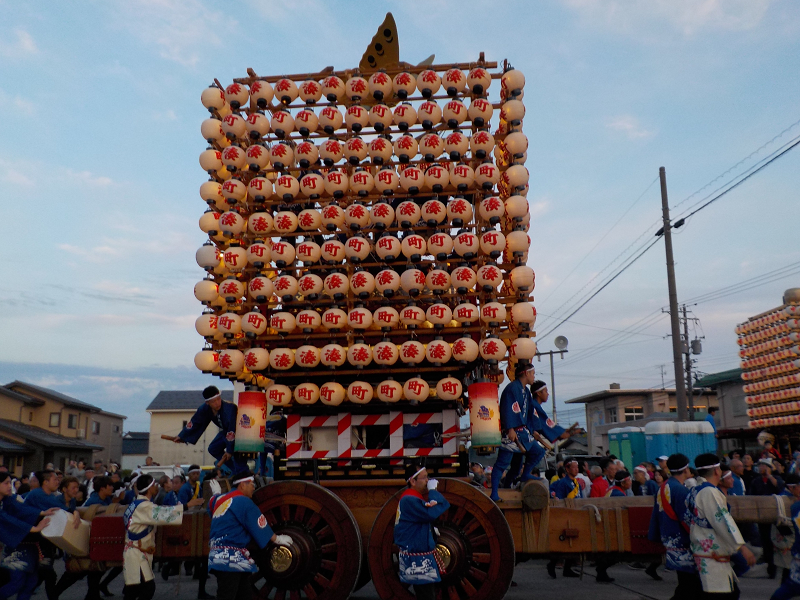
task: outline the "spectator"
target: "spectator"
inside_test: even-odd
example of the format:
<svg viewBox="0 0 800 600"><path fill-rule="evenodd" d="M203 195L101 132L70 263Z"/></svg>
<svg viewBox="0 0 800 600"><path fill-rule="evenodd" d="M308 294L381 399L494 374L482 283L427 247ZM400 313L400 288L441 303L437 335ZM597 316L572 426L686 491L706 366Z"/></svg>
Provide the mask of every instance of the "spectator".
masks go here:
<svg viewBox="0 0 800 600"><path fill-rule="evenodd" d="M580 497L587 498L590 496L592 482L591 473L588 461L583 460L579 461L580 467L580 471L577 477L578 482L581 487Z"/></svg>
<svg viewBox="0 0 800 600"><path fill-rule="evenodd" d="M773 462L771 458L761 458L758 463L759 472L760 476L754 478L749 489L749 494L756 496L766 496L780 494L784 488L784 483L782 479L773 475ZM763 552L762 561L768 565L767 571L769 578L774 578L776 573L776 567L774 563L774 550L771 538L771 524L767 523L759 523L758 528L761 539Z"/></svg>
<svg viewBox="0 0 800 600"><path fill-rule="evenodd" d="M109 477L102 476L95 478L95 488L83 506L91 506L95 504L106 506L111 505L114 492L114 486Z"/></svg>
<svg viewBox="0 0 800 600"><path fill-rule="evenodd" d="M731 487L728 489L727 494L733 496L743 496L746 492L745 484L742 478L742 475L744 471L744 466L741 460L735 458L731 460L729 465L731 474Z"/></svg>
<svg viewBox="0 0 800 600"><path fill-rule="evenodd" d="M789 473L794 473L800 475L800 451L795 451L793 455L793 461L789 468Z"/></svg>
<svg viewBox="0 0 800 600"><path fill-rule="evenodd" d="M485 474L485 470L481 463L477 462L470 462L471 483L479 487L489 487L489 482Z"/></svg>
<svg viewBox="0 0 800 600"><path fill-rule="evenodd" d="M657 469L654 473L653 479L656 483L659 486L666 481L667 477L661 469Z"/></svg>
<svg viewBox="0 0 800 600"><path fill-rule="evenodd" d="M708 413L705 419L705 421L710 423L716 437L717 431L715 417L715 413L719 410L715 407L709 406L707 411Z"/></svg>
<svg viewBox="0 0 800 600"><path fill-rule="evenodd" d="M65 474L69 477L73 477L77 478L81 483L85 475L85 462L81 460L77 461L70 461L69 465Z"/></svg>
<svg viewBox="0 0 800 600"><path fill-rule="evenodd" d="M95 472L93 468L87 467L85 471L84 481L83 482L87 489L87 497L91 495L94 490L94 484Z"/></svg>
<svg viewBox="0 0 800 600"><path fill-rule="evenodd" d="M654 480L648 478L647 470L644 465L635 466L633 474L634 480L632 486L633 494L637 496L646 496L655 497L658 492L659 486Z"/></svg>
<svg viewBox="0 0 800 600"><path fill-rule="evenodd" d="M605 497L609 489L613 485L615 475L617 471L617 467L615 461L609 458L600 462L600 467L603 471L603 477L592 480L592 488L590 497Z"/></svg>
<svg viewBox="0 0 800 600"><path fill-rule="evenodd" d="M734 450L733 450L728 453L728 457L730 461L737 459L741 460L741 457L742 453L740 450L736 449Z"/></svg>
<svg viewBox="0 0 800 600"><path fill-rule="evenodd" d="M765 439L764 443L760 458L766 458L781 459L782 457L778 449L774 447L771 441Z"/></svg>
<svg viewBox="0 0 800 600"><path fill-rule="evenodd" d="M660 470L665 474L666 478L670 477L670 472L667 466L667 461L669 457L665 455L661 455L656 459Z"/></svg>
<svg viewBox="0 0 800 600"><path fill-rule="evenodd" d="M109 473L105 469L104 462L99 458L94 460L94 470L97 475L109 476Z"/></svg>
<svg viewBox="0 0 800 600"><path fill-rule="evenodd" d="M749 454L742 455L743 471L740 476L745 484L745 488L749 491L752 480L756 477L757 474L754 468L754 464L753 457Z"/></svg>

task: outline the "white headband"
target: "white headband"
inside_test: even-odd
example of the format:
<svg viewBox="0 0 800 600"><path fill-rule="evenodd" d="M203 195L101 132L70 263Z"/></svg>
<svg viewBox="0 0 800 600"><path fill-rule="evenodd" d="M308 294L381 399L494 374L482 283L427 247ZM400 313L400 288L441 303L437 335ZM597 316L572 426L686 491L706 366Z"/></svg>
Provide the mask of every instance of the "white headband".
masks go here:
<svg viewBox="0 0 800 600"><path fill-rule="evenodd" d="M710 465L701 467L697 467L698 470L706 470L715 468L720 466L720 463Z"/></svg>
<svg viewBox="0 0 800 600"><path fill-rule="evenodd" d="M252 481L254 480L254 476L251 476L240 479L234 480L232 484L237 485L243 482Z"/></svg>
<svg viewBox="0 0 800 600"><path fill-rule="evenodd" d="M644 467L640 466L636 466L634 469L634 471L639 471L647 473L647 469Z"/></svg>
<svg viewBox="0 0 800 600"><path fill-rule="evenodd" d="M221 397L221 393L216 394L216 395L204 400L204 402L209 402L218 398Z"/></svg>
<svg viewBox="0 0 800 600"><path fill-rule="evenodd" d="M150 488L156 483L155 479L152 479L150 483L144 489L140 490L139 491L137 487L137 490L139 494L143 494L145 492Z"/></svg>
<svg viewBox="0 0 800 600"><path fill-rule="evenodd" d="M421 468L411 476L409 477L407 481L411 482L410 481L418 476L422 471L426 469L426 467L424 466Z"/></svg>
<svg viewBox="0 0 800 600"><path fill-rule="evenodd" d="M722 477L724 478L728 477L732 477L733 473L732 471L726 471L723 475Z"/></svg>
<svg viewBox="0 0 800 600"><path fill-rule="evenodd" d="M689 463L678 469L669 469L672 471L676 472L676 473L684 470L689 467Z"/></svg>
<svg viewBox="0 0 800 600"><path fill-rule="evenodd" d="M187 472L190 474L194 472L201 472L201 469L199 468L195 469L192 469Z"/></svg>

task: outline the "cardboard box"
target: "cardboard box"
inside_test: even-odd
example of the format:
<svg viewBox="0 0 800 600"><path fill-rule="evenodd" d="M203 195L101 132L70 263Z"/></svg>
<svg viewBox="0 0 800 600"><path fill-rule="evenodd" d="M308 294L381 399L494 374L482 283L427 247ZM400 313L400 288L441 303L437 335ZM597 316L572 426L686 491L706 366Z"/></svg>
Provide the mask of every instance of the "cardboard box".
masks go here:
<svg viewBox="0 0 800 600"><path fill-rule="evenodd" d="M78 528L74 528L74 515L64 510L60 510L49 518L50 522L41 532L45 538L71 556L80 557L89 556L89 542L91 526L89 522L82 520Z"/></svg>

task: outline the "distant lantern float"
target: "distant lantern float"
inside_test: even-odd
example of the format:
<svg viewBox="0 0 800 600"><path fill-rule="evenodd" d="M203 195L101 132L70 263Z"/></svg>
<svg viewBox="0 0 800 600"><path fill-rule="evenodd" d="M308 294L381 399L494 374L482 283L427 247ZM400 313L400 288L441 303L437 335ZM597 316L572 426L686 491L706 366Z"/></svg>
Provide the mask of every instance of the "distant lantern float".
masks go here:
<svg viewBox="0 0 800 600"><path fill-rule="evenodd" d="M316 403L320 397L320 388L316 384L308 382L304 382L295 387L293 394L294 400L299 404L308 405Z"/></svg>
<svg viewBox="0 0 800 600"><path fill-rule="evenodd" d="M492 453L501 443L501 437L498 392L498 386L491 382L472 383L468 388L471 435L472 446L482 453Z"/></svg>
<svg viewBox="0 0 800 600"><path fill-rule="evenodd" d="M346 396L346 391L341 384L334 382L327 382L320 387L320 399L323 404L330 406L339 406L344 400Z"/></svg>
<svg viewBox="0 0 800 600"><path fill-rule="evenodd" d="M375 387L375 391L377 398L383 402L392 403L397 402L403 398L403 386L398 382L392 379L388 379L383 381Z"/></svg>
<svg viewBox="0 0 800 600"><path fill-rule="evenodd" d="M291 404L292 396L292 391L288 386L280 384L271 384L265 391L266 396L269 404L278 407L287 406ZM263 450L263 444L262 446L262 452Z"/></svg>
<svg viewBox="0 0 800 600"><path fill-rule="evenodd" d="M458 400L463 394L463 385L456 377L446 377L438 381L436 387L436 396L442 400L449 401Z"/></svg>
<svg viewBox="0 0 800 600"><path fill-rule="evenodd" d="M427 382L419 376L406 381L403 387L403 394L405 398L412 402L421 402L426 400L430 394L430 388Z"/></svg>
<svg viewBox="0 0 800 600"><path fill-rule="evenodd" d="M373 387L369 383L361 381L354 381L349 384L347 391L348 401L359 404L367 404L372 400L374 393Z"/></svg>
<svg viewBox="0 0 800 600"><path fill-rule="evenodd" d="M321 361L324 366L333 367L341 367L346 362L347 352L340 344L331 343L326 345L321 348Z"/></svg>
<svg viewBox="0 0 800 600"><path fill-rule="evenodd" d="M282 311L274 313L270 316L270 327L276 330L280 333L287 334L292 332L296 327L296 319L292 313Z"/></svg>
<svg viewBox="0 0 800 600"><path fill-rule="evenodd" d="M470 363L476 360L479 355L479 345L470 337L463 337L458 339L453 343L452 350L452 357L456 360L465 363Z"/></svg>
<svg viewBox="0 0 800 600"><path fill-rule="evenodd" d="M219 354L218 352L211 350L204 349L196 354L194 358L195 366L202 372L207 374L213 372L218 368Z"/></svg>
<svg viewBox="0 0 800 600"><path fill-rule="evenodd" d="M275 370L290 370L295 364L295 352L290 348L276 348L270 351L270 367Z"/></svg>
<svg viewBox="0 0 800 600"><path fill-rule="evenodd" d="M399 359L400 354L397 345L390 341L381 341L374 346L373 351L373 360L378 364L382 366L390 366L395 364Z"/></svg>
<svg viewBox="0 0 800 600"><path fill-rule="evenodd" d="M264 452L264 432L266 427L267 403L267 394L260 391L241 391L238 395L238 409L235 434L235 451L249 453Z"/></svg>
<svg viewBox="0 0 800 600"><path fill-rule="evenodd" d="M241 330L248 334L253 334L250 337L261 335L266 331L268 323L266 317L259 312L250 312L243 315L241 319Z"/></svg>
<svg viewBox="0 0 800 600"><path fill-rule="evenodd" d="M304 345L297 348L295 352L295 360L297 365L302 368L314 368L319 365L321 358L321 350L315 346L308 345Z"/></svg>
<svg viewBox="0 0 800 600"><path fill-rule="evenodd" d="M415 76L407 72L401 72L393 77L393 91L401 100L405 100L408 96L413 95L416 90L416 80Z"/></svg>

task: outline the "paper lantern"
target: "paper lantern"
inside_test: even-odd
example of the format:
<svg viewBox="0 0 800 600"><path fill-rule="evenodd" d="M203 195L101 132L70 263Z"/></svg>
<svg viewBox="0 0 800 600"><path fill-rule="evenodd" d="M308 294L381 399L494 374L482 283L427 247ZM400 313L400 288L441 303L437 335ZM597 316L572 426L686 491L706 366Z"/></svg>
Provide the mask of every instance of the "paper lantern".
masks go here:
<svg viewBox="0 0 800 600"><path fill-rule="evenodd" d="M219 284L219 296L223 297L228 303L234 303L241 299L245 291L245 284L233 277L229 277Z"/></svg>
<svg viewBox="0 0 800 600"><path fill-rule="evenodd" d="M269 360L270 354L265 348L252 348L244 353L244 366L252 372L265 370L269 365Z"/></svg>
<svg viewBox="0 0 800 600"><path fill-rule="evenodd" d="M369 124L369 112L365 107L358 105L354 105L347 108L345 115L345 122L348 128L357 133Z"/></svg>
<svg viewBox="0 0 800 600"><path fill-rule="evenodd" d="M308 265L318 262L321 256L321 250L319 245L311 241L305 241L297 245L296 252L297 257L307 265Z"/></svg>
<svg viewBox="0 0 800 600"><path fill-rule="evenodd" d="M298 291L298 282L296 278L290 275L285 275L285 274L276 278L273 283L276 294L281 297L285 301L289 301L297 295Z"/></svg>
<svg viewBox="0 0 800 600"><path fill-rule="evenodd" d="M399 176L400 185L403 190L412 195L419 193L424 185L424 175L420 169L414 166L410 166L402 170Z"/></svg>
<svg viewBox="0 0 800 600"><path fill-rule="evenodd" d="M480 247L482 252L491 256L496 257L500 255L505 248L506 244L505 236L501 232L494 230L489 230L480 235Z"/></svg>
<svg viewBox="0 0 800 600"><path fill-rule="evenodd" d="M338 406L343 402L346 396L346 391L338 382L327 382L320 387L320 399L323 404L330 406Z"/></svg>
<svg viewBox="0 0 800 600"><path fill-rule="evenodd" d="M466 325L476 322L480 317L480 312L477 306L471 303L460 303L453 311L453 317L459 324Z"/></svg>
<svg viewBox="0 0 800 600"><path fill-rule="evenodd" d="M347 397L351 402L359 404L366 404L373 398L374 390L370 384L362 381L354 381L347 387Z"/></svg>
<svg viewBox="0 0 800 600"><path fill-rule="evenodd" d="M420 307L411 305L405 307L399 311L400 316L400 320L406 327L415 328L422 325L426 319L426 313Z"/></svg>
<svg viewBox="0 0 800 600"><path fill-rule="evenodd" d="M526 337L519 337L513 341L509 349L509 360L525 360L530 361L536 354L537 346L535 341Z"/></svg>
<svg viewBox="0 0 800 600"><path fill-rule="evenodd" d="M302 137L307 137L318 129L319 123L319 119L312 109L307 108L297 112L294 118L295 118L295 126Z"/></svg>
<svg viewBox="0 0 800 600"><path fill-rule="evenodd" d="M342 113L335 106L327 106L320 111L318 118L319 124L327 134L331 135L341 128L344 121Z"/></svg>
<svg viewBox="0 0 800 600"><path fill-rule="evenodd" d="M296 84L291 79L283 78L277 81L274 86L275 98L285 105L291 104L299 95L299 91Z"/></svg>
<svg viewBox="0 0 800 600"><path fill-rule="evenodd" d="M379 202L372 205L369 214L370 223L377 229L383 229L387 227L390 227L394 220L395 212L391 204L384 202Z"/></svg>
<svg viewBox="0 0 800 600"><path fill-rule="evenodd" d="M339 367L344 364L347 356L346 350L338 344L332 343L324 346L321 350L321 361L323 365L330 367Z"/></svg>
<svg viewBox="0 0 800 600"><path fill-rule="evenodd" d="M493 449L501 444L500 418L499 413L498 385L486 382L471 384L468 388L471 435L472 447Z"/></svg>
<svg viewBox="0 0 800 600"><path fill-rule="evenodd" d="M380 165L391 160L393 149L392 142L385 137L381 136L374 139L369 143L368 150L368 154L373 163Z"/></svg>
<svg viewBox="0 0 800 600"><path fill-rule="evenodd" d="M426 359L430 362L436 365L440 365L449 361L452 355L452 351L450 345L442 339L436 339L427 344L426 350Z"/></svg>
<svg viewBox="0 0 800 600"><path fill-rule="evenodd" d="M349 205L345 211L345 224L351 229L357 231L368 226L370 217L368 209L363 204L354 203ZM369 177L371 182L372 176L365 171L354 173L354 175L366 173Z"/></svg>
<svg viewBox="0 0 800 600"><path fill-rule="evenodd" d="M505 200L505 211L508 216L512 218L518 218L529 215L529 207L527 199L524 196L514 195Z"/></svg>
<svg viewBox="0 0 800 600"><path fill-rule="evenodd" d="M265 110L271 102L274 96L274 91L270 83L262 80L256 80L250 86L250 99L251 105Z"/></svg>
<svg viewBox="0 0 800 600"><path fill-rule="evenodd" d="M390 306L382 306L373 313L373 322L383 328L391 329L397 327L400 318L397 310Z"/></svg>
<svg viewBox="0 0 800 600"><path fill-rule="evenodd" d="M275 214L273 224L274 230L279 234L293 233L297 229L298 223L298 217L291 211L281 211Z"/></svg>
<svg viewBox="0 0 800 600"><path fill-rule="evenodd" d="M374 346L373 351L373 360L378 364L384 366L390 366L395 364L399 358L399 349L395 344L389 341L381 341Z"/></svg>
<svg viewBox="0 0 800 600"><path fill-rule="evenodd" d="M229 114L221 121L221 128L227 139L232 141L238 138L244 138L247 132L245 121L241 116L234 114Z"/></svg>
<svg viewBox="0 0 800 600"><path fill-rule="evenodd" d="M278 312L272 314L270 317L270 327L277 330L278 332L286 334L292 332L296 327L296 320L293 314L288 312Z"/></svg>
<svg viewBox="0 0 800 600"><path fill-rule="evenodd" d="M307 104L314 104L321 98L323 90L321 85L317 81L311 80L303 81L298 88L299 97Z"/></svg>
<svg viewBox="0 0 800 600"><path fill-rule="evenodd" d="M207 181L202 184L199 191L201 198L209 204L216 206L222 210L227 206L226 199L222 192L222 184L214 181Z"/></svg>
<svg viewBox="0 0 800 600"><path fill-rule="evenodd" d="M202 350L195 355L194 360L196 367L204 373L210 373L218 368L219 353L211 350Z"/></svg>
<svg viewBox="0 0 800 600"><path fill-rule="evenodd" d="M494 137L487 131L480 130L476 132L470 139L470 151L475 158L482 159L486 158L492 151L495 145Z"/></svg>
<svg viewBox="0 0 800 600"><path fill-rule="evenodd" d="M303 345L296 349L295 356L296 364L303 368L314 368L320 363L321 355L320 349L314 346L308 345Z"/></svg>
<svg viewBox="0 0 800 600"><path fill-rule="evenodd" d="M427 248L428 254L432 255L438 259L436 260L445 260L452 251L453 249L453 239L446 233L437 232L429 237L427 241Z"/></svg>
<svg viewBox="0 0 800 600"><path fill-rule="evenodd" d="M204 313L196 319L195 324L196 331L203 337L210 338L216 336L219 332L217 324L218 316L213 313Z"/></svg>
<svg viewBox="0 0 800 600"><path fill-rule="evenodd" d="M307 382L306 383L302 383L295 387L293 394L294 399L298 404L307 405L316 403L320 397L320 387L313 383Z"/></svg>
<svg viewBox="0 0 800 600"><path fill-rule="evenodd" d="M266 331L268 323L267 322L267 318L259 312L248 312L241 317L241 328L243 332L255 335L261 335Z"/></svg>
<svg viewBox="0 0 800 600"><path fill-rule="evenodd" d="M460 295L466 293L476 285L477 281L477 277L475 271L469 267L461 266L463 267L457 267L451 274L451 281L453 286Z"/></svg>
<svg viewBox="0 0 800 600"><path fill-rule="evenodd" d="M525 85L525 77L521 71L512 68L504 73L501 78L501 98L506 99L521 96L523 90Z"/></svg>
<svg viewBox="0 0 800 600"><path fill-rule="evenodd" d="M455 129L465 121L468 115L468 110L461 100L456 99L452 99L445 104L442 113L442 120L450 129Z"/></svg>
<svg viewBox="0 0 800 600"><path fill-rule="evenodd" d="M293 367L295 363L295 355L293 350L289 348L276 348L270 351L270 365L272 369L279 370L287 370Z"/></svg>
<svg viewBox="0 0 800 600"><path fill-rule="evenodd" d="M531 241L529 236L523 230L517 230L510 232L506 239L506 250L510 252L515 256L518 257L527 252L530 246Z"/></svg>
<svg viewBox="0 0 800 600"><path fill-rule="evenodd" d="M416 156L418 149L418 142L414 137L408 134L405 134L398 137L393 144L393 150L395 155L401 163L407 163Z"/></svg>
<svg viewBox="0 0 800 600"><path fill-rule="evenodd" d="M501 105L500 114L500 118L513 126L519 126L521 123L525 115L525 107L522 101L518 100L508 100Z"/></svg>
<svg viewBox="0 0 800 600"><path fill-rule="evenodd" d="M267 302L270 297L274 294L274 288L272 282L268 277L262 276L258 276L251 279L248 285L248 295L257 302L262 303Z"/></svg>
<svg viewBox="0 0 800 600"><path fill-rule="evenodd" d="M356 102L358 102L363 98L365 98L369 90L369 85L367 80L358 76L352 76L346 81L345 90L347 97Z"/></svg>
<svg viewBox="0 0 800 600"><path fill-rule="evenodd" d="M230 236L237 236L242 232L245 226L245 219L235 211L227 211L220 216L219 223L219 229Z"/></svg>
<svg viewBox="0 0 800 600"><path fill-rule="evenodd" d="M356 271L350 277L350 287L356 295L362 298L368 298L375 289L375 277L368 271Z"/></svg>
<svg viewBox="0 0 800 600"><path fill-rule="evenodd" d="M503 142L507 152L511 158L522 158L525 154L528 148L528 138L521 132L513 132L506 136Z"/></svg>
<svg viewBox="0 0 800 600"><path fill-rule="evenodd" d="M477 253L480 247L479 237L470 232L464 232L455 237L454 243L454 247L457 254L467 259L474 257Z"/></svg>
<svg viewBox="0 0 800 600"><path fill-rule="evenodd" d="M470 363L476 360L479 354L479 345L470 337L462 337L455 341L452 347L452 355L453 359L466 363Z"/></svg>
<svg viewBox="0 0 800 600"><path fill-rule="evenodd" d="M463 385L456 377L447 377L439 380L436 386L436 396L442 400L450 401L460 399L463 393Z"/></svg>
<svg viewBox="0 0 800 600"><path fill-rule="evenodd" d="M362 307L356 307L349 311L347 322L349 327L353 329L367 329L371 327L373 320L372 312L367 309Z"/></svg>
<svg viewBox="0 0 800 600"><path fill-rule="evenodd" d="M375 279L376 285L376 289L382 294L387 297L393 296L400 288L400 276L393 270L384 269L377 274Z"/></svg>
<svg viewBox="0 0 800 600"><path fill-rule="evenodd" d="M275 181L274 190L276 195L285 202L291 201L298 195L300 188L298 180L293 175L282 175ZM296 215L291 213L294 218L293 221L296 228Z"/></svg>
<svg viewBox="0 0 800 600"><path fill-rule="evenodd" d="M498 338L494 337L483 339L479 345L480 354L483 359L492 363L501 361L505 358L506 352L506 346L504 342Z"/></svg>
<svg viewBox="0 0 800 600"><path fill-rule="evenodd" d="M445 205L438 200L432 199L424 203L421 209L421 218L427 223L429 227L433 227L445 221L447 213Z"/></svg>
<svg viewBox="0 0 800 600"><path fill-rule="evenodd" d="M312 199L317 199L325 192L324 183L324 178L317 173L308 173L301 178L299 182L299 191L302 196Z"/></svg>
<svg viewBox="0 0 800 600"><path fill-rule="evenodd" d="M298 215L298 225L302 230L315 232L320 230L322 226L322 220L320 212L314 209L303 209Z"/></svg>
<svg viewBox="0 0 800 600"><path fill-rule="evenodd" d="M507 313L505 306L497 302L490 302L483 305L480 310L480 316L482 321L487 324L498 323L505 321Z"/></svg>
<svg viewBox="0 0 800 600"><path fill-rule="evenodd" d="M375 389L375 392L380 401L393 403L402 399L403 395L403 386L398 382L391 379L382 381Z"/></svg>
<svg viewBox="0 0 800 600"><path fill-rule="evenodd" d="M501 173L497 166L488 160L478 166L475 172L475 181L484 190L490 191L501 180ZM504 205L497 199L501 208Z"/></svg>
<svg viewBox="0 0 800 600"><path fill-rule="evenodd" d="M419 364L425 357L425 348L423 344L415 340L409 340L402 344L400 348L400 358L403 363L408 364Z"/></svg>
<svg viewBox="0 0 800 600"><path fill-rule="evenodd" d="M221 154L222 161L226 168L232 173L243 169L248 164L246 158L246 151L238 146L233 145L224 149Z"/></svg>
<svg viewBox="0 0 800 600"><path fill-rule="evenodd" d="M319 150L316 145L311 142L306 140L299 143L295 148L295 156L301 168L305 169L316 164L319 159ZM323 193L321 191L310 190L316 193ZM301 179L301 191L303 188L303 184Z"/></svg>
<svg viewBox="0 0 800 600"><path fill-rule="evenodd" d="M343 310L336 308L332 308L325 311L322 315L322 324L327 329L339 329L343 327L347 324L347 315Z"/></svg>
<svg viewBox="0 0 800 600"><path fill-rule="evenodd" d="M325 240L321 246L321 258L332 263L337 262L342 262L346 256L344 244L336 239Z"/></svg>
<svg viewBox="0 0 800 600"><path fill-rule="evenodd" d="M433 269L426 275L426 285L428 289L435 293L442 293L449 290L451 286L451 279L450 275L447 271L440 269Z"/></svg>
<svg viewBox="0 0 800 600"><path fill-rule="evenodd" d="M220 369L224 372L229 373L235 373L242 370L244 363L244 356L241 351L233 349L228 349L220 351L218 363Z"/></svg>
<svg viewBox="0 0 800 600"><path fill-rule="evenodd" d="M477 270L477 283L483 287L484 291L490 291L494 292L503 282L503 277L502 272L495 264L487 264Z"/></svg>
<svg viewBox="0 0 800 600"><path fill-rule="evenodd" d="M426 70L417 75L417 88L424 98L429 98L435 94L441 88L441 79L435 71L431 70Z"/></svg>
<svg viewBox="0 0 800 600"><path fill-rule="evenodd" d="M218 87L213 85L203 90L201 94L201 102L206 109L213 110L217 110L222 108L226 103L225 93Z"/></svg>
<svg viewBox="0 0 800 600"><path fill-rule="evenodd" d="M302 328L304 333L313 331L321 326L322 322L320 314L313 310L308 309L299 312L296 317L296 323L298 327ZM301 277L301 282L304 280Z"/></svg>
<svg viewBox="0 0 800 600"><path fill-rule="evenodd" d="M442 166L437 164L435 164L428 168L425 172L424 180L425 186L431 189L435 193L440 193L449 185L449 170Z"/></svg>
<svg viewBox="0 0 800 600"><path fill-rule="evenodd" d="M248 136L251 140L255 141L260 139L268 134L270 130L270 121L263 113L253 112L245 118L245 124ZM258 147L258 145L253 146Z"/></svg>
<svg viewBox="0 0 800 600"><path fill-rule="evenodd" d="M473 214L472 204L463 198L454 198L447 203L447 216L454 227L460 227L472 220Z"/></svg>
<svg viewBox="0 0 800 600"><path fill-rule="evenodd" d="M196 252L196 262L201 268L210 269L217 267L221 258L220 253L217 247L209 242L205 242Z"/></svg>
<svg viewBox="0 0 800 600"><path fill-rule="evenodd" d="M245 249L238 246L232 245L223 252L223 260L226 268L231 271L236 272L244 270L247 265L247 252Z"/></svg>
<svg viewBox="0 0 800 600"><path fill-rule="evenodd" d="M210 173L223 169L224 167L222 160L222 153L212 148L208 148L199 155L199 162L202 169Z"/></svg>
<svg viewBox="0 0 800 600"><path fill-rule="evenodd" d="M369 110L369 122L371 126L373 126L378 133L382 132L393 123L393 117L391 109L384 104L376 104Z"/></svg>
<svg viewBox="0 0 800 600"><path fill-rule="evenodd" d="M416 78L411 73L403 72L396 75L393 80L393 92L402 100L406 99L410 94L411 96L416 91Z"/></svg>
<svg viewBox="0 0 800 600"><path fill-rule="evenodd" d="M442 118L442 110L435 101L427 100L420 105L417 110L417 116L418 122L422 125L423 129L429 130L441 122Z"/></svg>
<svg viewBox="0 0 800 600"><path fill-rule="evenodd" d="M342 208L335 204L330 204L324 207L321 212L321 220L327 231L345 230L345 214ZM336 174L341 175L341 172Z"/></svg>
<svg viewBox="0 0 800 600"><path fill-rule="evenodd" d="M533 269L527 266L520 266L513 269L510 274L510 279L515 291L532 291L534 286L535 276Z"/></svg>
<svg viewBox="0 0 800 600"><path fill-rule="evenodd" d="M375 187L382 195L391 195L399 188L400 184L399 177L393 168L389 167L385 167L379 171L375 176Z"/></svg>
<svg viewBox="0 0 800 600"><path fill-rule="evenodd" d="M423 379L419 377L415 377L406 381L403 387L403 394L405 398L412 402L421 402L427 399L430 394L430 388L427 382Z"/></svg>
<svg viewBox="0 0 800 600"><path fill-rule="evenodd" d="M425 276L419 269L406 269L400 277L400 284L405 292L412 296L416 296L424 289L425 283Z"/></svg>
<svg viewBox="0 0 800 600"><path fill-rule="evenodd" d="M421 211L418 205L411 201L404 201L397 206L395 214L398 223L402 228L407 229L415 225L419 222L421 215Z"/></svg>
<svg viewBox="0 0 800 600"><path fill-rule="evenodd" d="M491 76L486 69L479 67L475 67L469 71L466 80L467 87L471 90L473 94L482 95L489 89L491 82Z"/></svg>
<svg viewBox="0 0 800 600"><path fill-rule="evenodd" d="M222 129L222 123L219 119L213 118L205 119L201 124L201 134L208 143L220 142L225 139L225 133Z"/></svg>
<svg viewBox="0 0 800 600"><path fill-rule="evenodd" d="M442 327L450 323L453 318L452 311L449 306L440 302L431 305L426 312L426 320L436 326Z"/></svg>
<svg viewBox="0 0 800 600"><path fill-rule="evenodd" d="M227 203L231 205L237 202L244 202L247 195L247 185L236 179L230 179L223 184L221 190L223 195L226 199Z"/></svg>
<svg viewBox="0 0 800 600"><path fill-rule="evenodd" d="M362 168L359 168L352 173L349 180L350 189L360 197L365 197L374 189L374 177L369 171ZM368 213L365 208L364 213L367 216L366 221L368 224ZM360 206L362 205L354 204L351 206Z"/></svg>
<svg viewBox="0 0 800 600"><path fill-rule="evenodd" d="M502 180L512 192L519 190L527 186L529 178L529 173L526 167L522 165L513 165L504 172L502 176Z"/></svg>
<svg viewBox="0 0 800 600"><path fill-rule="evenodd" d="M350 364L360 368L369 365L372 361L373 356L372 354L372 350L369 345L362 343L355 343L348 348L347 353L347 360Z"/></svg>
<svg viewBox="0 0 800 600"><path fill-rule="evenodd" d="M395 106L393 113L393 121L401 131L405 131L409 129L409 127L417 122L417 112L411 104L406 101ZM209 130L213 132L213 127L209 126Z"/></svg>
<svg viewBox="0 0 800 600"><path fill-rule="evenodd" d="M293 245L284 241L273 242L271 250L273 262L279 267L283 268L294 263L296 255L295 249Z"/></svg>
<svg viewBox="0 0 800 600"><path fill-rule="evenodd" d="M435 133L428 133L422 137L419 143L419 152L427 162L432 162L440 156L444 151L444 143L440 137Z"/></svg>
<svg viewBox="0 0 800 600"><path fill-rule="evenodd" d="M455 131L446 136L445 141L445 150L448 154L451 160L457 161L466 155L469 148L469 139L460 131Z"/></svg>
<svg viewBox="0 0 800 600"><path fill-rule="evenodd" d="M292 398L292 391L288 386L280 384L271 384L265 391L268 403L271 405L280 407L290 405ZM262 438L262 442L261 451L263 451L263 435Z"/></svg>
<svg viewBox="0 0 800 600"><path fill-rule="evenodd" d="M328 275L324 280L324 289L325 293L332 297L341 297L347 294L349 290L349 281L347 275L342 273L335 272Z"/></svg>
<svg viewBox="0 0 800 600"><path fill-rule="evenodd" d="M334 75L325 78L322 82L322 92L329 102L338 102L344 99L345 95L345 85L342 79Z"/></svg>
<svg viewBox="0 0 800 600"><path fill-rule="evenodd" d="M273 112L269 125L279 139L284 139L294 130L295 126L294 118L293 117L288 110L281 109Z"/></svg>
<svg viewBox="0 0 800 600"><path fill-rule="evenodd" d="M384 235L376 240L375 248L376 252L381 260L389 261L393 261L400 255L402 248L400 241L395 237L391 235Z"/></svg>
<svg viewBox="0 0 800 600"><path fill-rule="evenodd" d="M408 235L401 241L401 248L403 255L414 262L420 261L422 255L424 255L427 249L427 244L425 238L416 234Z"/></svg>
<svg viewBox="0 0 800 600"><path fill-rule="evenodd" d="M250 215L247 224L248 231L253 234L259 236L264 236L269 234L273 229L274 225L274 221L271 215L265 212L257 212Z"/></svg>
<svg viewBox="0 0 800 600"><path fill-rule="evenodd" d="M450 179L451 184L454 185L459 192L465 192L471 187L475 179L474 170L468 164L462 163L457 164L453 164L451 168Z"/></svg>
<svg viewBox="0 0 800 600"><path fill-rule="evenodd" d="M461 93L465 92L467 88L467 78L461 70L453 68L446 71L442 79L442 83L448 95L454 97Z"/></svg>

